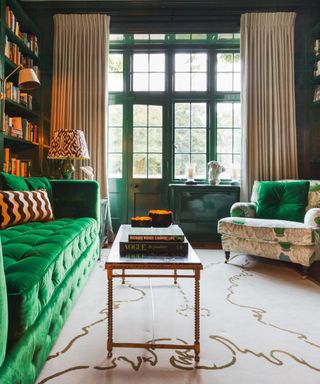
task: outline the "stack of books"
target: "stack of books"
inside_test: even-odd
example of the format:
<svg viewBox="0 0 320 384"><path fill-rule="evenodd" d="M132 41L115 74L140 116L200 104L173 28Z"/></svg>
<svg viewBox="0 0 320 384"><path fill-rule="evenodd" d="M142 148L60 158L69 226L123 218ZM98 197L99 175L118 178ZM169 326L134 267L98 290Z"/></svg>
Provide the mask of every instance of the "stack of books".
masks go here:
<svg viewBox="0 0 320 384"><path fill-rule="evenodd" d="M180 257L186 257L188 254L188 244L182 231L178 225L172 225L167 228L131 228L123 234L119 244L120 257L147 257L151 256Z"/></svg>

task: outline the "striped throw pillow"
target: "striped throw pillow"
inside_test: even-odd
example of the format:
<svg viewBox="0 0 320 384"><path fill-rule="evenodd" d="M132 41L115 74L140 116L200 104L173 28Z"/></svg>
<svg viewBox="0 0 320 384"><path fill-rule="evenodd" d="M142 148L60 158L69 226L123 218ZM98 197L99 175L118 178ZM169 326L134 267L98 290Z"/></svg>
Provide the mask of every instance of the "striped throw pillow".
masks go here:
<svg viewBox="0 0 320 384"><path fill-rule="evenodd" d="M33 191L0 191L0 228L4 229L11 226L22 224L29 222L41 221L41 222L53 220L53 214L51 205L48 196L47 191L43 189L39 190Z"/></svg>

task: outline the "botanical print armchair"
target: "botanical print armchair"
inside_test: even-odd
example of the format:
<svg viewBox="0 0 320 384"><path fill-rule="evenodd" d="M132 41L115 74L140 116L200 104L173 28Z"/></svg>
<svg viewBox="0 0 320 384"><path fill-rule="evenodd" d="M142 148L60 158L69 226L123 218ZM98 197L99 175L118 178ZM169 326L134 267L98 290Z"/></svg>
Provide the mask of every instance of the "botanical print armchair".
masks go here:
<svg viewBox="0 0 320 384"><path fill-rule="evenodd" d="M300 264L303 270L303 274L306 275L308 271L308 267L316 260L320 258L320 181L313 180L308 183L306 206L303 213L302 222L290 220L283 220L268 218L257 218L257 209L261 182L257 181L254 184L251 196L250 202L246 203L235 203L231 208L230 217L221 219L218 224L218 231L221 235L222 247L225 252L226 262L229 260L230 252L244 253L246 254Z"/></svg>

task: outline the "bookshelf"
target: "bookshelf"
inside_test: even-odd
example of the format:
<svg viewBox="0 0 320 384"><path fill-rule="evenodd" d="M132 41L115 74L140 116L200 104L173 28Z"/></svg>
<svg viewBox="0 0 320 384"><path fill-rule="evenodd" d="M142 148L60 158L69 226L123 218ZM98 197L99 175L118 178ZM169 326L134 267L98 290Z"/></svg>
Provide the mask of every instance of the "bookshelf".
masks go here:
<svg viewBox="0 0 320 384"><path fill-rule="evenodd" d="M23 176L34 176L43 174L43 163L50 139L50 122L46 123L45 128L41 116L39 91L25 92L18 90L18 71L7 80L6 89L1 81L1 91L5 94L4 109L4 117L1 111L0 128L0 168L7 172ZM33 68L41 82L38 41L39 31L17 0L0 0L1 7L0 12L0 73L2 80L20 65L26 68Z"/></svg>

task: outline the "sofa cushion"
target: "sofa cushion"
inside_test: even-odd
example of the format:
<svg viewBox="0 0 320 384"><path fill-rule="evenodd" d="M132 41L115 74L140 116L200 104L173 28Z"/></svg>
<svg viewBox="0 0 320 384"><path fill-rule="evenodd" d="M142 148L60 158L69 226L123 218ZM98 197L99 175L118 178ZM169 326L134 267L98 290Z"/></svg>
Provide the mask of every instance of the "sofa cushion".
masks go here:
<svg viewBox="0 0 320 384"><path fill-rule="evenodd" d="M1 187L0 189L4 190L15 191L27 191L30 189L29 188L24 178L19 176L8 174L4 172L0 172L0 177Z"/></svg>
<svg viewBox="0 0 320 384"><path fill-rule="evenodd" d="M50 202L48 198L47 191L43 190L38 190L36 191L0 191L0 228L3 229L12 226L22 224L29 222L41 221L43 222L53 220L53 214Z"/></svg>
<svg viewBox="0 0 320 384"><path fill-rule="evenodd" d="M17 339L35 322L43 309L48 303L55 290L62 282L73 266L76 261L95 240L98 234L96 219L90 218L82 218L72 219L66 218L44 223L35 222L8 228L1 232L8 297L9 317L9 340Z"/></svg>
<svg viewBox="0 0 320 384"><path fill-rule="evenodd" d="M314 231L302 223L291 221L277 220L250 218L244 218L228 217L220 220L218 226L218 232L223 235L233 236L236 238L253 239L251 240L270 242L274 241L277 242L294 244L299 245L310 245L314 244Z"/></svg>
<svg viewBox="0 0 320 384"><path fill-rule="evenodd" d="M289 221L303 222L304 218L305 210L308 200L309 182L307 181L279 182L265 181L260 183L257 206L256 215L258 218L269 219L290 220Z"/></svg>
<svg viewBox="0 0 320 384"><path fill-rule="evenodd" d="M25 178L25 180L29 188L29 190L35 190L44 189L47 191L50 202L52 203L52 187L50 181L45 177L31 177L29 178Z"/></svg>

